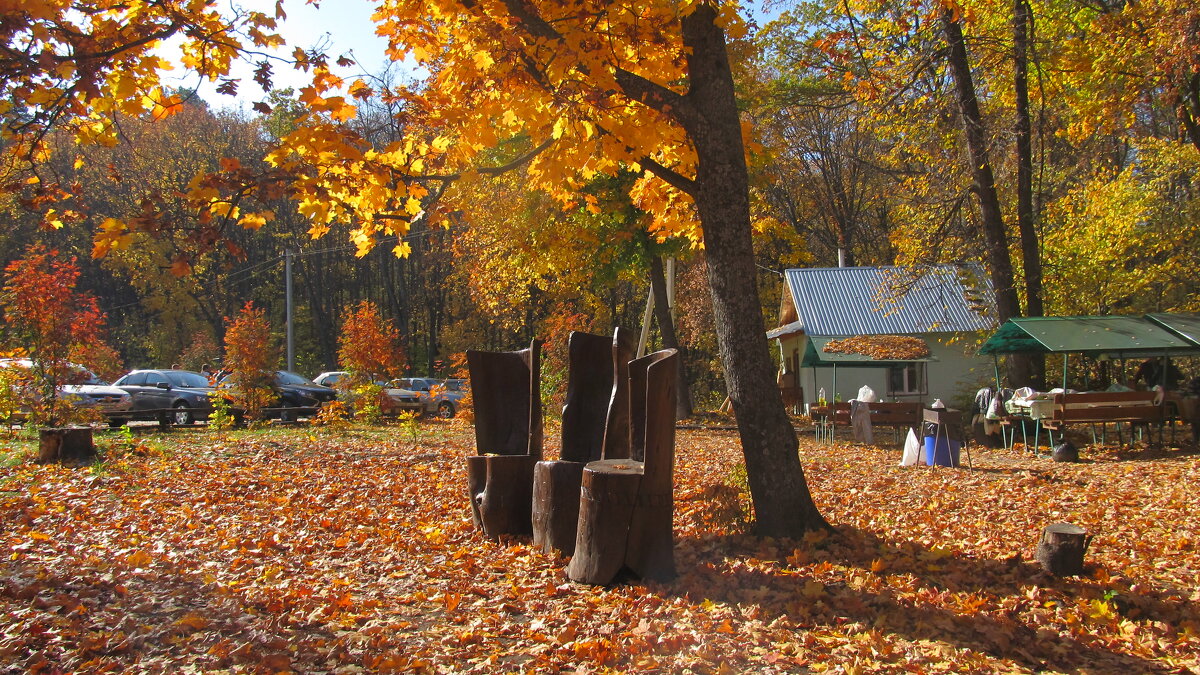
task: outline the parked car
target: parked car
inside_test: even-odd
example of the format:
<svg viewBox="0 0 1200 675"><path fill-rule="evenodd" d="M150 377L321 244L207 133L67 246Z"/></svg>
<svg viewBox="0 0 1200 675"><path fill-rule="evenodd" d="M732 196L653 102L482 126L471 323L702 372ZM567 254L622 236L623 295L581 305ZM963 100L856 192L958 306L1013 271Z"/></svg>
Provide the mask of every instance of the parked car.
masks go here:
<svg viewBox="0 0 1200 675"><path fill-rule="evenodd" d="M422 412L424 407L417 393L409 390L392 386L386 381L378 380L374 383L384 388L384 393L388 400L388 404L384 406L383 413L388 414L394 414L398 412L408 410ZM312 380L318 384L335 388L338 381L348 375L348 371L328 371L320 374Z"/></svg>
<svg viewBox="0 0 1200 675"><path fill-rule="evenodd" d="M96 408L109 417L110 425L119 426L126 420L120 414L132 408L132 399L128 393L123 390L110 385L82 366L71 364L72 376L70 382L59 386L55 394L60 398L66 400L77 406ZM33 361L25 358L0 358L0 368L21 368L29 371L33 366ZM17 422L24 421L28 414L28 409L17 411L11 421Z"/></svg>
<svg viewBox="0 0 1200 675"><path fill-rule="evenodd" d="M432 378L415 377L417 378L401 378L391 381L390 386L399 387L413 391L418 394L423 405L423 412L434 414L440 417L451 418L457 413L458 403L465 395L461 389L456 390L447 385L444 381Z"/></svg>
<svg viewBox="0 0 1200 675"><path fill-rule="evenodd" d="M133 370L113 384L129 393L133 401L131 419L168 421L176 425L184 426L207 419L212 411L211 392L215 390L207 377L193 371L173 369L160 370Z"/></svg>
<svg viewBox="0 0 1200 675"><path fill-rule="evenodd" d="M336 391L331 387L318 384L296 373L280 370L275 373L275 387L280 395L276 407L285 408L315 408L336 399ZM294 418L292 413L285 412L280 414L281 419Z"/></svg>
<svg viewBox="0 0 1200 675"><path fill-rule="evenodd" d="M327 371L321 373L311 380L316 384L333 388L336 388L337 382L349 373L346 371Z"/></svg>
<svg viewBox="0 0 1200 675"><path fill-rule="evenodd" d="M291 408L317 408L326 403L336 399L336 391L330 387L320 385L298 374L288 371L275 371L272 387L276 394L276 399L267 406L268 410L266 418L274 417L286 421L294 421L304 412L297 410L287 410ZM223 397L232 404L235 397L233 380L226 378L218 381L217 390L221 392ZM233 415L239 420L245 413L234 404Z"/></svg>

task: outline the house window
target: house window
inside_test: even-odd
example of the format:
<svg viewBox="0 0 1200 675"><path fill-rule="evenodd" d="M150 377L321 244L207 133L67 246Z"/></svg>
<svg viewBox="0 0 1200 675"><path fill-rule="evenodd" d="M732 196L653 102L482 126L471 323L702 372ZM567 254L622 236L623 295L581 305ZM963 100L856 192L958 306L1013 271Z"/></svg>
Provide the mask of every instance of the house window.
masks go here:
<svg viewBox="0 0 1200 675"><path fill-rule="evenodd" d="M926 393L926 371L924 363L917 362L889 368L889 376L888 380L889 394L893 396L900 395L914 395Z"/></svg>

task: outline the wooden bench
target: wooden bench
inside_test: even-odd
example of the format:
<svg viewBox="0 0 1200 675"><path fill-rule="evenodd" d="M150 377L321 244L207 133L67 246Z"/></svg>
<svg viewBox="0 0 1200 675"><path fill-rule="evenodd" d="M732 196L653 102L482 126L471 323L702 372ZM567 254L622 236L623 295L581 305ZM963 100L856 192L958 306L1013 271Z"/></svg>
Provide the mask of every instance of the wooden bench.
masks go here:
<svg viewBox="0 0 1200 675"><path fill-rule="evenodd" d="M922 419L923 404L917 402L871 402L869 406L872 427L892 427L898 443L900 431L907 428L919 429ZM832 441L837 427L849 427L851 423L851 402L836 402L828 406L818 406L811 409L817 439Z"/></svg>
<svg viewBox="0 0 1200 675"><path fill-rule="evenodd" d="M1154 391L1132 391L1128 392L1094 392L1070 394L1062 393L1054 395L1051 417L1042 418L1040 427L1046 429L1053 447L1053 433L1075 425L1087 424L1092 427L1093 443L1097 442L1096 425L1101 427L1100 442L1105 442L1105 429L1108 424L1115 424L1118 430L1118 442L1123 442L1120 425L1127 424L1133 426L1158 427L1161 432L1165 418L1162 394Z"/></svg>
<svg viewBox="0 0 1200 675"><path fill-rule="evenodd" d="M923 404L919 402L874 402L869 404L872 426L890 426L897 430L904 428L918 429L923 419Z"/></svg>

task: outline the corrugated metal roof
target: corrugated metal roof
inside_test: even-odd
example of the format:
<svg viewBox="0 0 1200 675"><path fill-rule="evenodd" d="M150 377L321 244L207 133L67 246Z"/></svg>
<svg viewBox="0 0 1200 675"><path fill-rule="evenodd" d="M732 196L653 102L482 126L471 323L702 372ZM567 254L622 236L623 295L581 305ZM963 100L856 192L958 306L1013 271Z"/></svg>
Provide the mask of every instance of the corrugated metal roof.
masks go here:
<svg viewBox="0 0 1200 675"><path fill-rule="evenodd" d="M912 270L894 267L814 268L786 270L785 276L793 297L800 320L809 336L830 336L933 333L989 330L995 328L994 297L986 277L978 265L957 266L942 265L922 269L920 276L914 278Z"/></svg>

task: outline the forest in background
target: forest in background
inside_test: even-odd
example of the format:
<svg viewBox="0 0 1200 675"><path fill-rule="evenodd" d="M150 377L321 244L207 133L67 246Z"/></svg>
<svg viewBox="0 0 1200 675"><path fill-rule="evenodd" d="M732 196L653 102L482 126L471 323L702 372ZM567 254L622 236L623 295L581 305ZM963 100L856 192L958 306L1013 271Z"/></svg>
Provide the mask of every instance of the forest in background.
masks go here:
<svg viewBox="0 0 1200 675"><path fill-rule="evenodd" d="M849 265L985 262L1006 316L1123 313L1200 309L1195 270L1200 249L1197 173L1200 169L1198 9L1172 0L1151 5L1096 2L982 2L951 6L870 2L791 3L778 19L731 46L743 116L754 123L752 164L758 287L768 322L778 307L782 268L837 265L839 248ZM614 324L639 328L655 260L679 259L676 315L694 395L719 402L723 391L702 260L694 238L656 226L652 195L625 196L636 175L593 178L569 205L534 188L525 170L462 180L448 188L456 208L439 221L415 216L407 233L369 248L314 226L304 204L260 189L240 203L244 212L270 209L272 222L247 221L206 242L193 201L196 176L219 171L266 171L263 158L294 129L305 108L294 91L273 91L258 110L221 109L186 93L173 116L119 116L116 143L79 147L68 133L52 133L47 168L73 194L54 216L29 211L32 196L15 194L3 204L9 224L0 240L0 262L14 260L35 240L80 259L80 287L95 294L108 317L109 337L131 368L178 362L200 339L220 343L226 320L250 299L266 309L279 336L284 335L284 253L293 250L297 370L310 376L335 366L338 325L357 300L372 299L399 328L412 374L444 375L455 354L469 348L513 349L539 336L562 348L569 329L609 332ZM410 135L393 74L381 73L346 125L377 149ZM156 225L121 232L121 246L102 236L114 221L135 222L142 216Z"/></svg>

